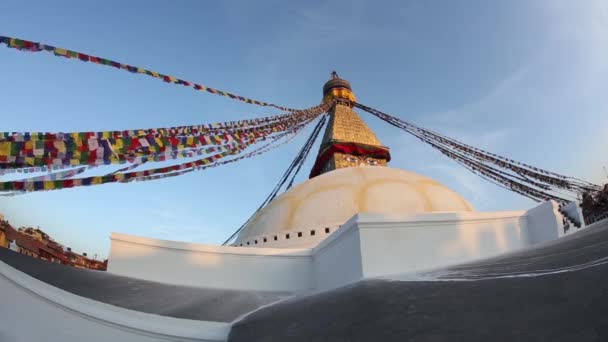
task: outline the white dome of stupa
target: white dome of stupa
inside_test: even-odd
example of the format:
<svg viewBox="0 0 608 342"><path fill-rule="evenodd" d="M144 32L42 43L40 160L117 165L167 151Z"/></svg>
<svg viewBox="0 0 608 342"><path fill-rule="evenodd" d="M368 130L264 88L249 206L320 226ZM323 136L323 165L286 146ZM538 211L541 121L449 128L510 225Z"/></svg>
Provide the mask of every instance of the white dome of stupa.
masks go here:
<svg viewBox="0 0 608 342"><path fill-rule="evenodd" d="M361 166L338 169L310 179L294 187L276 198L258 213L254 218L241 232L236 241L236 245L255 237L269 236L288 231L308 229L331 225L336 226L342 224L358 213L395 214L410 214L434 212L451 212L474 211L473 207L459 194L430 178L405 170L379 166Z"/></svg>

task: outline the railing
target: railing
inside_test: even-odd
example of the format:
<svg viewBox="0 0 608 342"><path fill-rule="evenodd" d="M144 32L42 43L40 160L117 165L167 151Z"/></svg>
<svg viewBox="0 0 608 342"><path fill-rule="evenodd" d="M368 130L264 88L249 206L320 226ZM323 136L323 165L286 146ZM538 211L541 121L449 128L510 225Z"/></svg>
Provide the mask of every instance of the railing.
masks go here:
<svg viewBox="0 0 608 342"><path fill-rule="evenodd" d="M562 219L564 232L565 233L569 231L572 225L573 225L577 228L581 228L581 223L576 220L573 218L564 210L562 205L559 205L558 210L561 215L562 215Z"/></svg>

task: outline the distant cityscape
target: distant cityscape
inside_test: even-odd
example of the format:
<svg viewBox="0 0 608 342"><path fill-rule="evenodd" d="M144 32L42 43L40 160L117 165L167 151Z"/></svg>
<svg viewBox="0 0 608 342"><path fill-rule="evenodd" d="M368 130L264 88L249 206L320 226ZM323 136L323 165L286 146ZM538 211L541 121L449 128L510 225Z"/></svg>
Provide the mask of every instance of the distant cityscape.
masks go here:
<svg viewBox="0 0 608 342"><path fill-rule="evenodd" d="M39 228L27 227L21 227L16 229L5 219L4 215L0 214L0 248L7 248L19 253L51 262L82 268L103 271L107 270L107 259L102 261L91 258L85 253L79 254L75 252L69 247L65 247Z"/></svg>

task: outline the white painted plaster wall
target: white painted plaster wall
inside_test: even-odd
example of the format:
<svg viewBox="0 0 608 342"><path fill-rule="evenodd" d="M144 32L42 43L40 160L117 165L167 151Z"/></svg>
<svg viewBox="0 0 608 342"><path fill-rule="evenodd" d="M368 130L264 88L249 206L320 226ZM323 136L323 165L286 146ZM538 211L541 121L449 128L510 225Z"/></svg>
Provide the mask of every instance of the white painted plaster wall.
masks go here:
<svg viewBox="0 0 608 342"><path fill-rule="evenodd" d="M136 342L181 341L225 341L230 327L229 323L206 322L166 317L124 309L71 294L35 279L0 261L0 342L21 342L42 341L55 342L76 341L99 342L115 341Z"/></svg>
<svg viewBox="0 0 608 342"><path fill-rule="evenodd" d="M563 229L555 203L546 202L528 211L490 212L427 213L404 215L358 214L312 249L243 247L200 245L141 238L119 234L112 234L112 248L109 260L109 271L117 274L172 284L247 290L270 290L295 292L313 289L328 289L365 278L432 269L499 255L560 237L559 231Z"/></svg>
<svg viewBox="0 0 608 342"><path fill-rule="evenodd" d="M111 237L112 243L108 266L108 271L115 274L164 283L227 289L271 291L298 291L310 289L314 286L310 249L243 248L239 247L193 244L151 239L113 233Z"/></svg>
<svg viewBox="0 0 608 342"><path fill-rule="evenodd" d="M463 212L459 213L433 213L416 215L405 217L390 217L368 214L358 214L357 223L360 231L363 272L365 277L374 277L397 273L411 272L437 268L492 256L522 248L526 246L524 231L526 221L520 212L482 213Z"/></svg>
<svg viewBox="0 0 608 342"><path fill-rule="evenodd" d="M542 242L556 239L565 234L562 220L562 216L559 212L559 208L557 203L553 201L546 201L526 212L527 226L527 244L532 245ZM572 226L571 232L576 229Z"/></svg>
<svg viewBox="0 0 608 342"><path fill-rule="evenodd" d="M362 279L363 275L361 255L361 248L359 232L356 221L351 219L338 230L316 247L313 251L313 268L314 272L316 289L323 290L334 288Z"/></svg>

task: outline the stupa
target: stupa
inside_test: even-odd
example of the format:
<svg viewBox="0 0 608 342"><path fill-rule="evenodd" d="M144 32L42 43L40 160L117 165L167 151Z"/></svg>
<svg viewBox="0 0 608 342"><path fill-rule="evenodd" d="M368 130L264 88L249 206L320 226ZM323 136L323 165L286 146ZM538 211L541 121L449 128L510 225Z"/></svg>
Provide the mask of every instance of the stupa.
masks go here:
<svg viewBox="0 0 608 342"><path fill-rule="evenodd" d="M324 239L326 230L333 231L359 212L389 215L398 215L437 212L472 212L472 206L458 194L430 178L407 171L388 167L390 156L389 148L384 147L376 135L352 108L351 102L356 100L350 83L333 72L332 77L323 87L323 101L336 103L329 113L330 117L309 180L291 189L275 199L254 217L242 231L234 244L239 246L312 247Z"/></svg>
<svg viewBox="0 0 608 342"><path fill-rule="evenodd" d="M501 255L557 239L567 234L556 202L547 201L529 210L517 211L478 212L462 196L431 178L408 171L389 167L390 152L353 109L354 93L350 83L334 73L323 89L323 101L334 103L325 133L309 179L282 194L260 210L230 246L169 241L117 233L112 234L107 274L103 275L48 265L0 250L0 284L6 295L2 308L10 307L11 312L0 311L12 327L19 327L23 317L48 326L40 331L52 331L55 337L65 340L108 341L225 341L237 321L255 311L293 296L300 297L312 293L325 293L345 286L382 278L406 278L410 275ZM21 334L29 339L46 337L45 333L14 328L4 333L0 324L0 340L8 334ZM248 320L237 335L246 340L258 323L272 320ZM71 327L65 331L52 326Z"/></svg>
<svg viewBox="0 0 608 342"><path fill-rule="evenodd" d="M334 72L331 78L323 87L323 101L334 103L326 129L309 179L283 193L258 212L242 230L232 245L222 246L165 241L116 233L111 236L112 244L108 267L110 273L169 284L249 291L285 291L291 293L328 290L367 278L421 271L498 255L557 238L566 234L557 204L549 201L527 211L478 212L462 196L431 178L408 171L389 167L390 151L354 110L352 104L355 99L352 85Z"/></svg>

